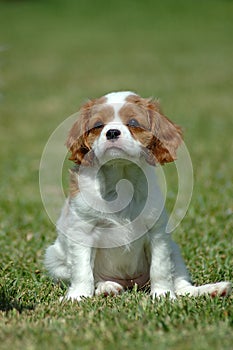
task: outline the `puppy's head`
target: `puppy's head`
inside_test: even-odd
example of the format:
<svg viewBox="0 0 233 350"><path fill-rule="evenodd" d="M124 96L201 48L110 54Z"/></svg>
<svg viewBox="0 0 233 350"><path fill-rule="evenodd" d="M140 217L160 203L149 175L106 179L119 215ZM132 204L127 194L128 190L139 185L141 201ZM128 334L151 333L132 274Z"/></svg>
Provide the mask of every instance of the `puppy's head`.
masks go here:
<svg viewBox="0 0 233 350"><path fill-rule="evenodd" d="M108 94L99 99L91 100L82 106L80 110L80 116L70 130L67 142L67 146L71 153L70 159L78 164L87 165L91 165L96 157L101 162L117 158L124 158L124 156L133 160L144 157L149 164L154 165L157 163L163 164L167 162L173 162L176 158L176 151L182 140L182 133L180 127L176 125L163 115L157 102L151 99L145 99L131 92L118 92Z"/></svg>

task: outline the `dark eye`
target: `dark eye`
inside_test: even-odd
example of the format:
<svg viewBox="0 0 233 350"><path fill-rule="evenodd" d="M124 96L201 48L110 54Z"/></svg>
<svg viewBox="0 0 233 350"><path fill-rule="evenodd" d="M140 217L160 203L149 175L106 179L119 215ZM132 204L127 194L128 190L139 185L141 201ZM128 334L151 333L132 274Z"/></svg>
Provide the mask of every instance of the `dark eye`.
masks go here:
<svg viewBox="0 0 233 350"><path fill-rule="evenodd" d="M138 121L135 119L133 118L129 120L127 124L127 126L134 127L139 127L140 125Z"/></svg>
<svg viewBox="0 0 233 350"><path fill-rule="evenodd" d="M94 124L93 128L96 129L104 127L104 125L101 121L98 121Z"/></svg>

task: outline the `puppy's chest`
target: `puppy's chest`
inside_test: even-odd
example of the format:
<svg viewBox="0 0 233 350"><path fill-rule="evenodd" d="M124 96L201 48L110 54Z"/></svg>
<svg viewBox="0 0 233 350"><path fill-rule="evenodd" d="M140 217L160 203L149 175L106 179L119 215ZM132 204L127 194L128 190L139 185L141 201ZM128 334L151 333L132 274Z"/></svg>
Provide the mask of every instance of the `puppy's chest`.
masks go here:
<svg viewBox="0 0 233 350"><path fill-rule="evenodd" d="M149 265L147 253L147 237L144 237L135 242L128 246L115 248L105 249L98 249L96 253L94 265L94 275L96 281L112 280L120 282L120 280L140 279L143 276L147 275L149 269Z"/></svg>
<svg viewBox="0 0 233 350"><path fill-rule="evenodd" d="M114 218L134 220L140 213L143 209L145 205L148 196L147 193L147 189L143 181L138 183L133 179L127 178L123 178L118 181L110 181L100 182L99 192L99 196L105 205L107 214L109 208L109 213L114 214Z"/></svg>
<svg viewBox="0 0 233 350"><path fill-rule="evenodd" d="M133 187L126 181L122 179L120 185L111 184L111 186L106 186L96 190L92 196L90 201L80 194L74 199L74 209L77 210L82 217L93 219L100 225L111 226L115 223L123 226L126 223L131 222L137 218L142 212L147 200L147 197L141 188Z"/></svg>

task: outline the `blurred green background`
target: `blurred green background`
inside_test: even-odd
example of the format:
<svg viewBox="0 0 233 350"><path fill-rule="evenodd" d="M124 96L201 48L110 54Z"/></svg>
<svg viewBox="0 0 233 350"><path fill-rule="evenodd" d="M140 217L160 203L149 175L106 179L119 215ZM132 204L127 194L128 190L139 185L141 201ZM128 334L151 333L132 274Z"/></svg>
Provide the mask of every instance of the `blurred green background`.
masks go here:
<svg viewBox="0 0 233 350"><path fill-rule="evenodd" d="M52 286L44 273L42 261L45 247L55 238L55 230L45 212L40 198L38 176L40 157L49 136L62 121L75 112L87 98L98 97L110 91L130 89L145 97L159 97L164 113L184 129L185 141L190 153L194 167L195 183L192 201L187 215L175 235L195 281L200 283L232 278L232 263L233 191L232 187L233 173L233 63L233 1L221 0L190 1L186 0L141 1L137 0L100 1L22 0L0 1L0 229L0 247L2 259L0 309L9 312L1 319L2 333L6 348L18 344L19 348L33 348L33 344L44 344L40 334L44 332L51 347L56 340L56 334L51 336L52 329L43 324L41 315L49 311L42 308L34 316L33 320L24 312L20 317L17 310L28 304L52 303L52 299L57 300L61 290ZM135 315L124 313L124 318L130 317L136 331L124 335L109 316L108 309L102 321L110 325L113 338L108 338L102 331L103 342L97 341L97 347L112 345L111 339L117 339L120 347L126 344L134 348L140 345L150 348L156 345L163 347L166 342L159 337L170 330L167 344L182 349L177 331L181 324L187 323L180 335L189 338L184 349L192 348L195 327L192 317L174 306L166 327L153 318L138 323ZM231 299L227 302L216 301L216 305L205 303L204 311L195 306L197 322L202 326L203 340L195 343L195 349L204 349L206 342L212 347L230 349L231 339L229 325ZM84 341L79 344L91 346L96 333L87 333L85 326L87 317L81 306L80 316L83 326L79 329ZM64 312L57 303L52 319L60 330L60 313ZM71 324L66 330L72 334L77 312L69 310ZM172 165L166 167L171 183L176 182ZM149 333L143 335L140 331L145 323ZM169 188L168 197L174 200L173 187ZM212 306L220 311L211 318ZM37 324L37 332L30 336L31 328ZM97 327L94 311L91 327ZM28 340L27 344L19 337L23 333ZM154 339L152 329L160 331ZM102 306L97 303L96 310L102 310ZM19 324L15 320L15 313L19 316ZM210 330L207 325L215 322ZM223 327L218 326L220 321L224 323Z"/></svg>
<svg viewBox="0 0 233 350"><path fill-rule="evenodd" d="M14 176L9 191L13 191L16 184L18 194L27 195L26 188L32 184L31 192L37 191L37 173L40 156L47 139L56 127L67 117L78 110L79 106L88 98L100 96L110 91L129 89L135 91L143 96L159 97L164 113L184 128L185 140L191 154L195 171L204 171L207 177L213 177L223 168L231 167L232 140L233 120L232 116L233 68L233 25L233 1L145 1L77 1L71 0L27 1L13 0L0 2L0 26L1 100L0 104L1 126L0 137L1 171L0 178L9 184L9 177ZM24 179L17 179L17 170ZM30 200L32 193L28 191Z"/></svg>

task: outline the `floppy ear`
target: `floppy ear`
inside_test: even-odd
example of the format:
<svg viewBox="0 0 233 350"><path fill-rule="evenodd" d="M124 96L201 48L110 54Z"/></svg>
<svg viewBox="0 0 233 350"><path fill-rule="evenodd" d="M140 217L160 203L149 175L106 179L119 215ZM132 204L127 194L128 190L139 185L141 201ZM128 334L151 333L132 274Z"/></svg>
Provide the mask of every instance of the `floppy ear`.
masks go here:
<svg viewBox="0 0 233 350"><path fill-rule="evenodd" d="M172 122L167 117L163 115L161 111L158 103L152 100L149 100L147 106L149 114L151 126L151 131L153 135L150 143L147 147L152 154L147 159L150 164L154 165L158 162L162 164L176 160L176 152L178 148L182 141L182 131L180 127Z"/></svg>
<svg viewBox="0 0 233 350"><path fill-rule="evenodd" d="M79 118L73 125L68 135L66 143L67 148L71 151L71 156L68 158L76 163L76 164L89 165L93 162L93 153L90 149L87 138L88 134L88 122L90 115L91 108L94 102L91 100L84 105L80 110Z"/></svg>

